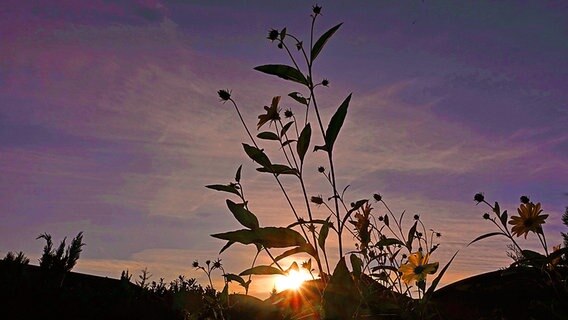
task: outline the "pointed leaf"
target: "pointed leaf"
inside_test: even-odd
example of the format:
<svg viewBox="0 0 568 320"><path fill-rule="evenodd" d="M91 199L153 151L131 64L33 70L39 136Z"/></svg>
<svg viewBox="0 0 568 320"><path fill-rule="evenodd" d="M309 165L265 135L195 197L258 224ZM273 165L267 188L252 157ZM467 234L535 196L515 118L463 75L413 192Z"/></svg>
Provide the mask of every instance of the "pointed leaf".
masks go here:
<svg viewBox="0 0 568 320"><path fill-rule="evenodd" d="M343 23L340 23L327 31L317 40L313 47L311 51L311 55L310 59L312 63L313 62L319 54L323 48L324 46L334 33L340 28Z"/></svg>
<svg viewBox="0 0 568 320"><path fill-rule="evenodd" d="M227 249L236 242L232 241L228 241L225 246L222 246L224 247L220 250L219 254L220 254Z"/></svg>
<svg viewBox="0 0 568 320"><path fill-rule="evenodd" d="M287 250L281 254L276 257L275 256L275 261L279 261L285 258L295 254L302 253L307 253L312 256L315 257L315 249L308 243L305 244L305 245L297 247Z"/></svg>
<svg viewBox="0 0 568 320"><path fill-rule="evenodd" d="M293 92L287 95L299 103L304 105L308 105L308 100L302 96L299 92Z"/></svg>
<svg viewBox="0 0 568 320"><path fill-rule="evenodd" d="M284 275L286 274L279 269L271 266L255 266L255 267L245 270L239 274L240 276L249 275Z"/></svg>
<svg viewBox="0 0 568 320"><path fill-rule="evenodd" d="M459 251L460 250L456 251L452 257L447 263L438 275L432 282L425 294L424 301L427 302L429 298L435 290L438 284L448 268L458 253Z"/></svg>
<svg viewBox="0 0 568 320"><path fill-rule="evenodd" d="M243 147L248 156L254 161L264 167L270 167L271 163L269 159L266 155L263 150L259 149L256 147L243 143Z"/></svg>
<svg viewBox="0 0 568 320"><path fill-rule="evenodd" d="M267 248L284 248L304 245L307 241L296 231L291 229L278 227L263 227L252 230L245 229L210 235L213 237L224 240L236 242L247 245L250 244L254 244L261 245Z"/></svg>
<svg viewBox="0 0 568 320"><path fill-rule="evenodd" d="M237 204L228 199L227 198L226 203L229 209L233 214L238 221L244 226L250 229L255 229L259 227L259 223L257 217L251 212L245 208L245 203Z"/></svg>
<svg viewBox="0 0 568 320"><path fill-rule="evenodd" d="M288 130L294 122L295 121L291 121L287 123L282 127L280 134L280 137L284 137L284 136L287 132Z"/></svg>
<svg viewBox="0 0 568 320"><path fill-rule="evenodd" d="M508 236L505 233L501 232L492 232L480 236L471 241L467 246L468 246L476 242L486 238L498 235Z"/></svg>
<svg viewBox="0 0 568 320"><path fill-rule="evenodd" d="M266 131L264 132L258 133L257 136L259 139L270 140L274 140L279 141L280 139L277 134L276 134L273 132Z"/></svg>
<svg viewBox="0 0 568 320"><path fill-rule="evenodd" d="M408 236L406 246L411 253L412 251L412 245L415 234L416 233L417 221L416 221L411 228L408 233Z"/></svg>
<svg viewBox="0 0 568 320"><path fill-rule="evenodd" d="M240 196L240 194L238 190L235 185L230 184L228 185L214 184L212 185L207 185L206 188L212 189L217 191L221 191L231 193Z"/></svg>
<svg viewBox="0 0 568 320"><path fill-rule="evenodd" d="M500 220L503 226L507 227L507 223L508 217L507 210L506 210L501 214L500 219Z"/></svg>
<svg viewBox="0 0 568 320"><path fill-rule="evenodd" d="M327 238L329 231L329 223L324 223L326 224L323 224L320 230L318 238L318 244L320 248L324 251L325 251L325 242Z"/></svg>
<svg viewBox="0 0 568 320"><path fill-rule="evenodd" d="M354 276L359 277L361 274L363 266L363 261L355 254L351 254L350 257L350 259L353 271Z"/></svg>
<svg viewBox="0 0 568 320"><path fill-rule="evenodd" d="M224 278L225 277L227 281L233 281L238 282L241 286L245 287L246 286L246 282L241 276L234 274L228 273L230 274L224 274Z"/></svg>
<svg viewBox="0 0 568 320"><path fill-rule="evenodd" d="M277 175L284 174L294 175L299 176L299 172L294 168L291 168L286 165L280 164L272 164L270 167L260 168L255 169L260 172L268 173L272 173Z"/></svg>
<svg viewBox="0 0 568 320"><path fill-rule="evenodd" d="M384 238L380 240L379 240L376 245L386 247L386 246L397 245L406 246L403 242L398 239L394 238Z"/></svg>
<svg viewBox="0 0 568 320"><path fill-rule="evenodd" d="M325 319L352 319L360 304L360 295L357 289L345 262L345 257L341 257L333 273L327 286L325 287L323 295L323 306L325 317Z"/></svg>
<svg viewBox="0 0 568 320"><path fill-rule="evenodd" d="M240 182L241 176L242 165L241 164L237 170L235 177L235 180L237 183Z"/></svg>
<svg viewBox="0 0 568 320"><path fill-rule="evenodd" d="M270 64L268 65L264 65L255 67L254 69L261 72L268 74L277 76L283 79L293 81L307 86L308 84L307 80L303 74L298 70L292 67L286 65L274 64Z"/></svg>
<svg viewBox="0 0 568 320"><path fill-rule="evenodd" d="M310 123L307 123L306 125L300 134L297 145L297 152L299 156L301 162L303 162L306 153L309 147L311 136L311 128Z"/></svg>
<svg viewBox="0 0 568 320"><path fill-rule="evenodd" d="M330 121L326 130L325 143L325 151L332 152L333 148L335 142L346 117L348 108L352 94L351 93L343 102L332 117Z"/></svg>

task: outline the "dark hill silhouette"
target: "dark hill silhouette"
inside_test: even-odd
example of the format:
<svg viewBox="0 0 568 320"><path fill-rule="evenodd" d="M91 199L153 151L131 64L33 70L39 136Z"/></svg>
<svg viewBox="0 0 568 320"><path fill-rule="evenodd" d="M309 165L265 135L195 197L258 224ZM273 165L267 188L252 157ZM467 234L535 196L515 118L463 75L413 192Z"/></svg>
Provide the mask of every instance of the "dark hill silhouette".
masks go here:
<svg viewBox="0 0 568 320"><path fill-rule="evenodd" d="M182 313L171 306L172 302L156 295L149 294L138 286L127 281L74 272L67 272L62 283L59 277L52 277L38 266L32 265L11 264L0 261L0 299L2 306L3 319L118 319L183 319Z"/></svg>

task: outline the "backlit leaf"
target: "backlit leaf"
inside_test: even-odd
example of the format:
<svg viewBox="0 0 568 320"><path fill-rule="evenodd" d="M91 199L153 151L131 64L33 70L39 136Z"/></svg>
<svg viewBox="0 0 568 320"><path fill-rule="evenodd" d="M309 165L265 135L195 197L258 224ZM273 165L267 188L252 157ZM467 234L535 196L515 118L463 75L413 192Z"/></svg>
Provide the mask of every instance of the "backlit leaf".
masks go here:
<svg viewBox="0 0 568 320"><path fill-rule="evenodd" d="M279 269L271 266L255 266L255 267L245 270L239 274L240 276L249 275L284 275L286 274Z"/></svg>

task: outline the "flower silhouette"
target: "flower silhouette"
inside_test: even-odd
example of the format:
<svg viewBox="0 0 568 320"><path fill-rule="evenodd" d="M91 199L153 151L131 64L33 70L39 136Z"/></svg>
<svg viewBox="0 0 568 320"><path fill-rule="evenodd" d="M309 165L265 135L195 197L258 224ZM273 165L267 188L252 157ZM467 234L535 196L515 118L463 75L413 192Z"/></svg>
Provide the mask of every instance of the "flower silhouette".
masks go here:
<svg viewBox="0 0 568 320"><path fill-rule="evenodd" d="M521 204L517 210L520 216L511 216L511 220L508 222L513 226L511 230L513 235L515 235L518 237L524 234L526 239L528 233L532 231L532 232L541 234L543 233L541 225L544 224L548 214L539 215L542 213L541 204L539 203L536 204L532 203L528 203L524 204Z"/></svg>

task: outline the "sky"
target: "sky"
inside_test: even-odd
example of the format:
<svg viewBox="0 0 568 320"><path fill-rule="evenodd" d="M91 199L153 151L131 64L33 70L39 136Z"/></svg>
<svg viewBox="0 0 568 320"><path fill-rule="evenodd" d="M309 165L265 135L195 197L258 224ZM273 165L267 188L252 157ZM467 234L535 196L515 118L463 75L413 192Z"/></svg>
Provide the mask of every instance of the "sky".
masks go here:
<svg viewBox="0 0 568 320"><path fill-rule="evenodd" d="M5 1L0 4L0 247L0 257L11 251L23 251L36 264L44 244L37 236L49 232L57 243L83 232L86 245L74 271L118 278L124 269L137 276L146 267L155 280L172 280L181 274L206 284L204 274L190 265L194 260L221 259L227 272L238 273L250 266L256 249L238 244L219 255L224 242L209 235L241 228L224 204L229 195L207 189L205 185L231 182L239 165L250 208L264 225L286 226L295 220L273 178L257 172L240 145L248 139L231 104L221 104L216 90L230 89L249 128L256 129L257 117L275 96L282 96L281 106L301 115L305 110L286 95L303 87L253 70L258 65L289 62L284 51L266 38L270 29L284 29L309 43L311 1L50 1ZM339 188L350 185L345 197L350 202L380 193L394 213L418 214L427 226L441 232L440 247L430 259L444 264L459 250L441 284L508 266L505 240L490 238L467 247L467 243L483 233L497 231L482 215L489 209L472 201L474 193L483 192L487 200L515 214L522 194L541 204L549 218L544 226L549 246L561 243L560 231L567 232L560 219L568 203L568 4L562 1L317 1L323 8L315 27L316 36L343 21L314 64L314 76L331 81L329 87L316 90L324 124L347 95L352 94L348 114L334 150ZM330 190L316 168L328 165L320 153L308 153L306 163L308 195L329 195ZM251 290L258 296L267 296L275 279L257 276ZM292 179L282 178L294 201L302 205L297 186ZM534 237L518 240L528 248L540 249ZM316 217L325 218L328 213L321 207L313 207ZM374 203L374 214L385 214L384 207ZM214 281L222 283L219 272Z"/></svg>

